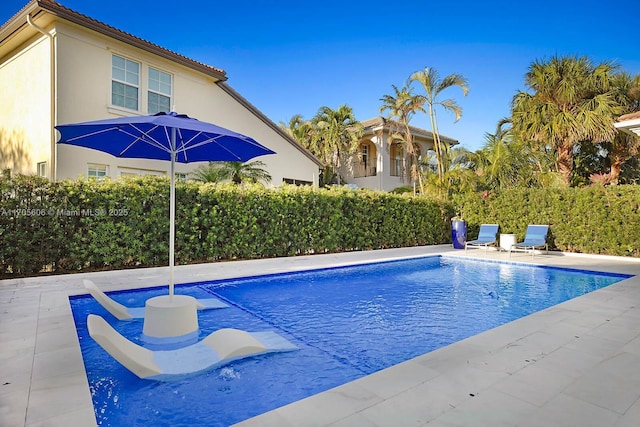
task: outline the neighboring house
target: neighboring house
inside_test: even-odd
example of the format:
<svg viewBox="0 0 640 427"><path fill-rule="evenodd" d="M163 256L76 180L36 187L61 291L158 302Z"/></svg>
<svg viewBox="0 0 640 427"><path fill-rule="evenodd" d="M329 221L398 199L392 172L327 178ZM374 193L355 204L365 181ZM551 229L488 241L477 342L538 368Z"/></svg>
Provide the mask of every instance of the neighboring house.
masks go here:
<svg viewBox="0 0 640 427"><path fill-rule="evenodd" d="M321 162L289 137L275 124L227 84L227 77L224 71L178 54L69 9L52 0L33 0L0 28L0 169L10 168L15 172L29 174L36 173L54 180L92 176L117 178L121 176L146 174L165 175L169 174L169 162L134 159L119 159L101 152L80 147L56 144L58 137L55 125L125 116L153 114L160 111L171 111L175 104L178 112L250 136L278 154L256 158L265 163L275 185L283 182L317 184ZM202 163L176 165L176 176L183 177Z"/></svg>
<svg viewBox="0 0 640 427"><path fill-rule="evenodd" d="M617 128L631 135L640 137L640 111L628 114L619 117L618 121L613 125Z"/></svg>
<svg viewBox="0 0 640 427"><path fill-rule="evenodd" d="M410 186L413 182L407 182L404 170L409 164L401 143L390 143L390 135L396 133L404 133L403 126L398 122L381 117L377 117L362 122L364 133L359 146L358 154L353 156L341 171L342 175L348 183L354 184L361 188L368 188L389 191L402 186ZM423 156L434 147L434 138L432 132L416 127L410 126L412 133L413 143L417 145L419 156ZM459 144L457 140L441 135L441 141L451 146Z"/></svg>

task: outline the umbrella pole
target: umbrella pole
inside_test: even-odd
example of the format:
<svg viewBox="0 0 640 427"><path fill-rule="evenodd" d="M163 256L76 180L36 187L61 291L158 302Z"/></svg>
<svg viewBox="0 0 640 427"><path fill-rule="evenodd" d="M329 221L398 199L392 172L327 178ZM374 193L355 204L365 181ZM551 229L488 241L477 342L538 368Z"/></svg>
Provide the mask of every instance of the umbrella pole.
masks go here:
<svg viewBox="0 0 640 427"><path fill-rule="evenodd" d="M171 154L170 177L170 219L169 266L170 272L169 289L170 301L173 302L174 288L174 274L175 226L175 175L174 171L176 151L175 152L176 142L176 128L171 128Z"/></svg>

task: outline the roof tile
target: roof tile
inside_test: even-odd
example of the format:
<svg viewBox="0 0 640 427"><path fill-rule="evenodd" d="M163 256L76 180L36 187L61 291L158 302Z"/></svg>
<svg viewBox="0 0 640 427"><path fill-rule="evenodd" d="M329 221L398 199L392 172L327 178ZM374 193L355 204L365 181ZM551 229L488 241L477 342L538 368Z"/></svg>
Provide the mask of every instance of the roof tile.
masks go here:
<svg viewBox="0 0 640 427"><path fill-rule="evenodd" d="M14 20L26 10L33 6L37 6L58 17L68 20L84 27L98 32L158 55L182 64L216 76L219 80L226 80L226 72L222 69L211 66L195 60L124 31L118 29L74 10L70 9L54 0L33 0L27 4L7 22L0 26L0 30Z"/></svg>
<svg viewBox="0 0 640 427"><path fill-rule="evenodd" d="M637 111L637 112L626 114L618 118L618 122L620 122L630 120L640 119L640 111Z"/></svg>

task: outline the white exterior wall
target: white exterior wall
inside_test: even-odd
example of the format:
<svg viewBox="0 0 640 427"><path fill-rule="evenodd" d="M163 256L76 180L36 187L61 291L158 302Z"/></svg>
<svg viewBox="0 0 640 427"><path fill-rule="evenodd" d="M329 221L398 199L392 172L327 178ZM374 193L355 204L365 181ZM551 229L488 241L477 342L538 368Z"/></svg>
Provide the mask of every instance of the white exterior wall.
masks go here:
<svg viewBox="0 0 640 427"><path fill-rule="evenodd" d="M263 161L272 177L272 185L279 185L286 178L309 181L318 184L318 166L216 84L213 78L130 46L100 35L88 32L71 24L57 24L58 71L58 123L62 124L138 114L147 115L148 66L158 69L173 75L172 102L178 112L248 135L278 154L254 159ZM58 179L86 176L88 163L107 164L109 177L116 178L124 172L139 168L155 174L169 174L169 162L134 159L121 159L93 150L65 145L58 145ZM132 111L111 105L111 63L113 53L140 64L139 111ZM176 173L188 173L202 163L176 164Z"/></svg>
<svg viewBox="0 0 640 427"><path fill-rule="evenodd" d="M35 174L37 162L47 162L47 174L50 174L52 122L51 111L51 84L50 71L51 67L50 42L48 38L38 33L39 37L35 37L9 57L0 61L0 169L10 168L17 173Z"/></svg>
<svg viewBox="0 0 640 427"><path fill-rule="evenodd" d="M375 144L377 157L376 176L364 177L355 178L351 175L346 174L348 182L356 184L359 188L367 188L377 190L390 191L396 188L410 184L403 181L402 176L390 176L391 166L391 155L388 142L388 133L384 132L381 137L376 133L365 138Z"/></svg>

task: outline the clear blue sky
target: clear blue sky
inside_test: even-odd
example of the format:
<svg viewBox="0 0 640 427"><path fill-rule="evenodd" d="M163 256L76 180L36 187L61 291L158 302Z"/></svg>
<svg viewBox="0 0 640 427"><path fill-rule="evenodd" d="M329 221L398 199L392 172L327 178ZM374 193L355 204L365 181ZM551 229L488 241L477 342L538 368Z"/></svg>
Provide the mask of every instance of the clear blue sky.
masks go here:
<svg viewBox="0 0 640 427"><path fill-rule="evenodd" d="M525 3L509 0L483 2L462 0L456 2L417 0L351 2L328 0L321 2L287 1L242 1L217 2L198 0L180 2L156 0L59 0L63 5L120 29L179 53L227 71L229 84L275 122L286 122L297 113L309 120L322 105L336 109L341 103L350 105L360 121L379 115L380 97L392 93L391 84L401 86L412 72L428 66L437 69L442 76L455 72L468 77L470 90L466 99L456 87L443 92L444 97L454 97L463 108L463 118L455 124L453 114L440 112L438 118L441 133L460 140L463 147L473 150L483 147L485 132L494 132L497 121L509 115L509 104L516 91L524 89L524 75L532 61L556 55L588 55L594 62L612 61L631 74L640 73L640 39L637 32L640 7L638 0L610 0L606 2L591 0L541 0ZM23 0L1 0L0 21L4 22L27 2ZM412 121L413 125L429 129L428 117L418 114Z"/></svg>

